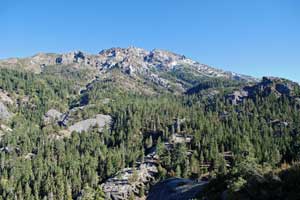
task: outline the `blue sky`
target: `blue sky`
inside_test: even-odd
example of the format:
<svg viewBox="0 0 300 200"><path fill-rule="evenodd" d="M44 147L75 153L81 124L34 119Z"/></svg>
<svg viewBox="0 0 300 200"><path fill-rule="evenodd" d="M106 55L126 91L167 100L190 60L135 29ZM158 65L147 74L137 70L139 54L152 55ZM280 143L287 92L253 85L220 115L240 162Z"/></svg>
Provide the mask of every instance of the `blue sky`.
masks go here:
<svg viewBox="0 0 300 200"><path fill-rule="evenodd" d="M300 0L253 0L249 1L231 0L105 0L1 0L0 11L0 58L29 56L39 52L66 52L79 49L91 53L96 53L105 48L135 46L145 48L149 50L156 48L166 49L185 55L202 63L207 64L223 69L255 76L271 75L285 77L300 82Z"/></svg>

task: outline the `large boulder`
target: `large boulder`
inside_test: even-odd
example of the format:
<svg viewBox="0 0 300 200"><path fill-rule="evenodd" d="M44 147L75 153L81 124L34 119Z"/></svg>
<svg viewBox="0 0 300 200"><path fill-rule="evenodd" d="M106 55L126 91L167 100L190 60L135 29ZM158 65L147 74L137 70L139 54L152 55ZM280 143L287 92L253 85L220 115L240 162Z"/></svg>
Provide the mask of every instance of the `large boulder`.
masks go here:
<svg viewBox="0 0 300 200"><path fill-rule="evenodd" d="M50 109L44 116L43 121L44 119L44 123L48 124L49 123L54 122L58 120L62 117L63 114L55 109Z"/></svg>
<svg viewBox="0 0 300 200"><path fill-rule="evenodd" d="M108 115L97 114L95 118L85 119L87 120L80 121L74 124L69 127L69 131L74 132L72 131L79 132L88 131L89 129L89 128L97 126L100 132L101 131L102 131L105 126L109 125L111 121L111 117Z"/></svg>

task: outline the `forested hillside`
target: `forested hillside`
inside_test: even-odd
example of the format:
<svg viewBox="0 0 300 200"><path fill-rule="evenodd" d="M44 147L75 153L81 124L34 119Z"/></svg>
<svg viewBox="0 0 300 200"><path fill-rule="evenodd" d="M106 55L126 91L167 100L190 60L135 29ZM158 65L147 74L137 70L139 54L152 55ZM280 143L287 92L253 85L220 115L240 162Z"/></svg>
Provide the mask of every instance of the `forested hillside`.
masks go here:
<svg viewBox="0 0 300 200"><path fill-rule="evenodd" d="M300 85L285 79L268 77L258 80L251 77L225 72L196 63L178 55L159 51L147 52L137 49L114 49L101 52L96 57L79 53L63 55L51 54L34 59L35 64L31 66L27 60L4 61L0 62L0 195L0 199L24 199L29 200L50 199L145 199L150 189L157 182L173 177L178 177L194 180L205 180L210 182L203 194L210 199L218 199L222 196L239 195L237 199L256 199L255 196L245 196L243 191L248 190L250 178L258 173L264 176L285 166L292 167L297 175L300 156ZM140 181L139 172L143 163L146 167L154 167L147 180ZM114 187L123 187L117 192L110 191L107 186L108 182ZM285 199L299 199L299 192L295 192ZM284 180L279 184L290 183L283 173L277 176ZM125 169L132 170L127 178L121 172ZM115 185L116 180L126 181L119 186ZM281 185L282 195L287 186ZM127 190L122 184L129 185ZM293 191L300 190L298 185Z"/></svg>

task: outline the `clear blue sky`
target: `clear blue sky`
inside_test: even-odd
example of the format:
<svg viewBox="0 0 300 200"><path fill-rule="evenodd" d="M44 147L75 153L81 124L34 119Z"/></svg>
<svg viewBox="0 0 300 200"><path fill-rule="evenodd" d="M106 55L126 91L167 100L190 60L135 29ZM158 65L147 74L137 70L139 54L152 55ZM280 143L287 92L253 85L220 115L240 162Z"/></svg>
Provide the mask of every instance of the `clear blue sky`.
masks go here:
<svg viewBox="0 0 300 200"><path fill-rule="evenodd" d="M31 0L1 0L0 11L0 58L13 57L22 57L32 55L38 52L65 52L79 49L87 52L96 53L105 48L135 46L148 49L159 48L170 50L187 56L203 63L227 70L256 76L271 75L285 77L300 82L300 0L294 0L153 0Z"/></svg>

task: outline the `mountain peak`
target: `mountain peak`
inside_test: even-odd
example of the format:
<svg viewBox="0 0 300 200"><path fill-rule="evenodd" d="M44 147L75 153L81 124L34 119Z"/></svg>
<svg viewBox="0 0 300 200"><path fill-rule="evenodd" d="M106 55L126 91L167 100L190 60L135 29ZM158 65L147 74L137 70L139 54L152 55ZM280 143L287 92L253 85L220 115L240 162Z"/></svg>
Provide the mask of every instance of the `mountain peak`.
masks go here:
<svg viewBox="0 0 300 200"><path fill-rule="evenodd" d="M204 64L201 64L186 57L166 50L158 49L154 49L150 51L140 48L131 46L127 48L115 47L103 50L96 54L89 54L79 50L67 53L60 54L50 53L39 53L31 57L21 59L17 58L4 60L0 60L0 67L13 68L22 68L38 73L42 72L45 67L56 65L66 65L78 68L87 67L97 69L102 74L117 66L124 72L131 74L136 73L145 76L152 76L150 71L160 71L182 73L188 73L194 76L205 77L210 77L225 78L235 80L255 81L255 79L249 76L245 76L217 69Z"/></svg>

